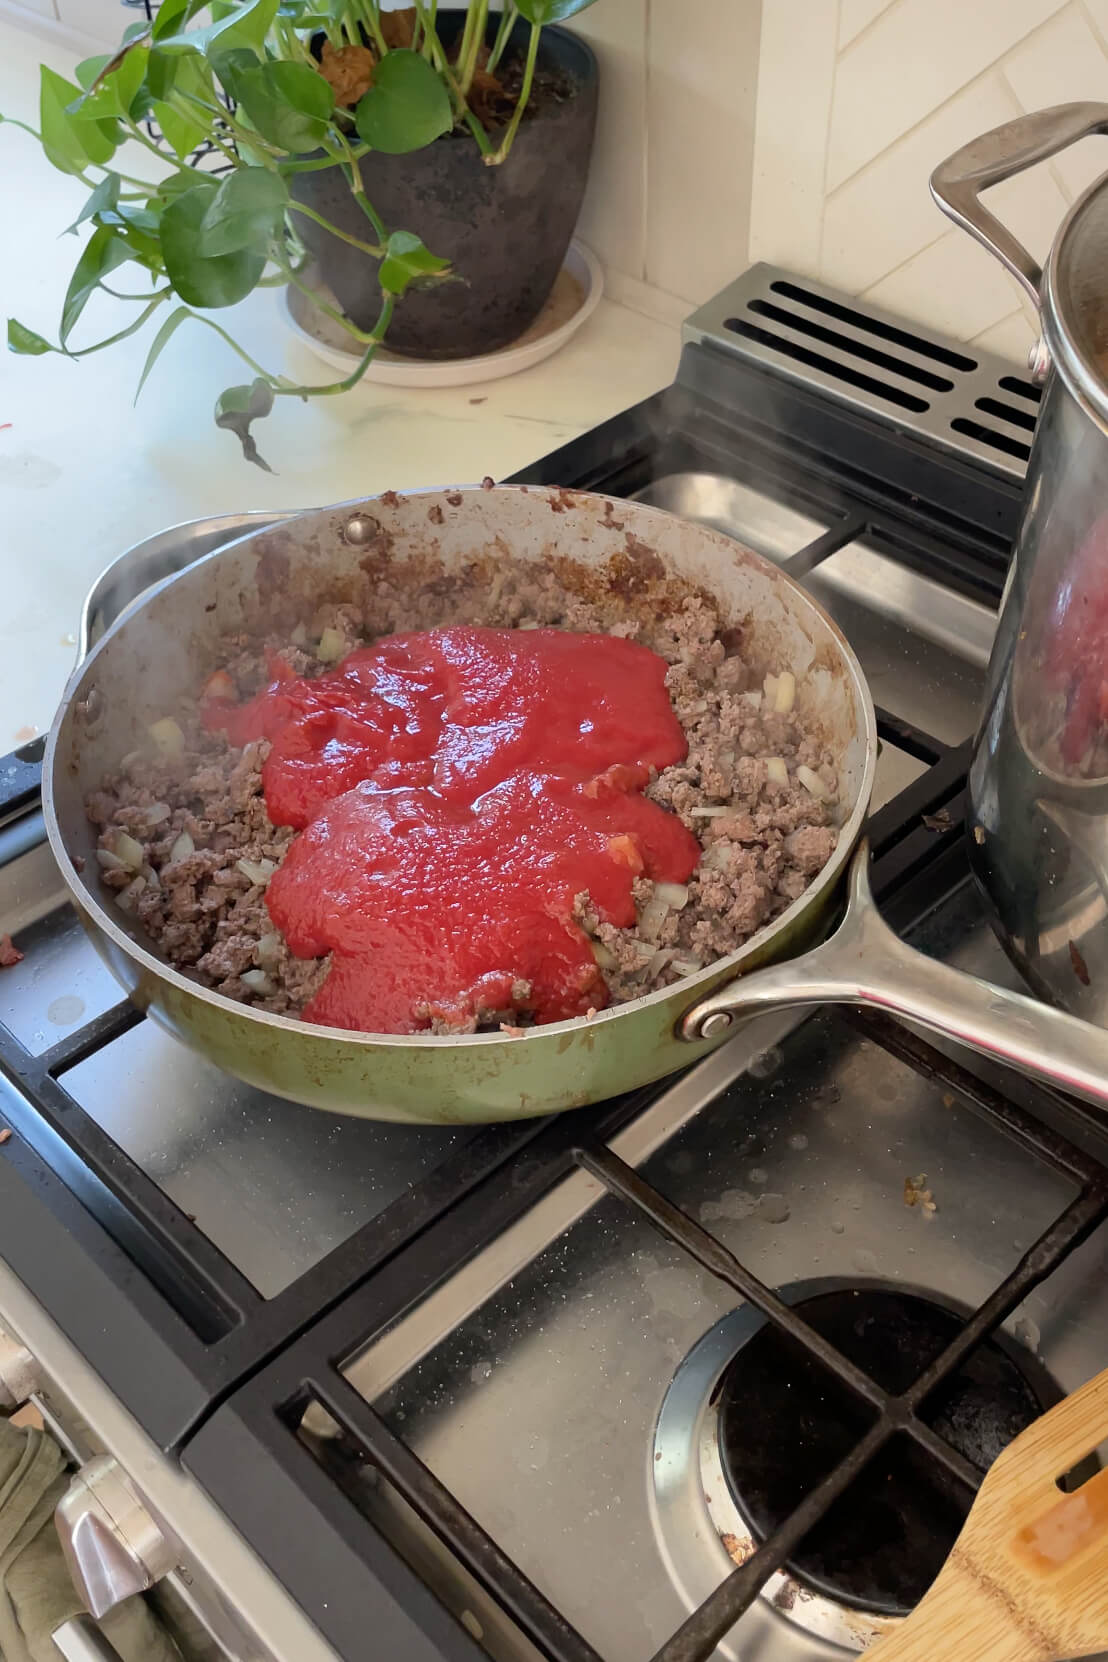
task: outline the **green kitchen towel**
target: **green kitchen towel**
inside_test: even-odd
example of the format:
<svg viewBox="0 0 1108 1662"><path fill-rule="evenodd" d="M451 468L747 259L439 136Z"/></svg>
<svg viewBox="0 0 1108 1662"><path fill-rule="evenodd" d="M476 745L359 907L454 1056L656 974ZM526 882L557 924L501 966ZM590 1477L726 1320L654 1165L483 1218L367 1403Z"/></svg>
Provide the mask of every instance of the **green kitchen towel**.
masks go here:
<svg viewBox="0 0 1108 1662"><path fill-rule="evenodd" d="M0 1419L0 1662L58 1662L59 1654L50 1637L56 1628L83 1610L70 1578L53 1521L54 1509L68 1486L69 1476L62 1451L49 1435L33 1429L19 1429ZM181 1653L140 1596L126 1601L101 1621L102 1629L124 1662L181 1662Z"/></svg>

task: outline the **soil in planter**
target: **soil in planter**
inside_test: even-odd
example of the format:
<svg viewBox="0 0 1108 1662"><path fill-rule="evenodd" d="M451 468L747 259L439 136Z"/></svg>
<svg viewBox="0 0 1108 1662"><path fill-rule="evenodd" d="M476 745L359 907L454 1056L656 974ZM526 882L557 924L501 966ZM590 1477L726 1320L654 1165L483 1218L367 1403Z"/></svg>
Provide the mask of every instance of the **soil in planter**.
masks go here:
<svg viewBox="0 0 1108 1662"><path fill-rule="evenodd" d="M466 99L470 108L493 138L509 122L522 89L526 55L511 47L492 76L485 70L491 51L487 44L480 47L476 72ZM338 105L352 109L369 86L376 58L371 46L348 45L336 51L324 41L319 71L332 87ZM575 81L561 71L538 67L534 75L528 105L522 118L524 122L573 97L579 89ZM385 35L390 47L411 45L411 23L404 29L394 28ZM472 142L472 134L460 123L446 136ZM382 17L414 19L415 14L393 12Z"/></svg>

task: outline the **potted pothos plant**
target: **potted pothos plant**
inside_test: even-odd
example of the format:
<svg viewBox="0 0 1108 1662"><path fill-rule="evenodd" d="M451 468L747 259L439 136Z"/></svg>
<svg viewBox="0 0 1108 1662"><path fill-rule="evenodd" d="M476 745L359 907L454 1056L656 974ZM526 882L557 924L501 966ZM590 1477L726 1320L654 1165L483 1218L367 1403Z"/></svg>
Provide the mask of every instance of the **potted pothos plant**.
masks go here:
<svg viewBox="0 0 1108 1662"><path fill-rule="evenodd" d="M131 24L118 51L78 65L76 84L42 66L38 138L50 163L88 184L91 193L70 230L90 226L64 300L57 345L16 319L8 319L8 345L15 353L83 358L157 322L135 397L178 328L191 321L215 330L249 368L251 378L224 391L216 401L215 424L238 435L246 458L264 467L251 428L282 397L334 396L358 384L382 341L414 356L450 357L500 348L528 328L546 300L566 252L585 186L596 108L596 63L585 44L554 25L586 7L592 0L516 0L490 16L489 0L474 0L467 11L439 11L436 0L389 12L372 0L165 0L151 21ZM299 287L351 337L360 356L348 376L324 385L301 385L258 364L212 314L277 283ZM117 331L89 345L74 344L84 307L99 288L135 310ZM120 148L130 141L168 163L153 182L117 166ZM123 266L138 268L138 283L122 293L113 275ZM313 261L337 305L308 285Z"/></svg>

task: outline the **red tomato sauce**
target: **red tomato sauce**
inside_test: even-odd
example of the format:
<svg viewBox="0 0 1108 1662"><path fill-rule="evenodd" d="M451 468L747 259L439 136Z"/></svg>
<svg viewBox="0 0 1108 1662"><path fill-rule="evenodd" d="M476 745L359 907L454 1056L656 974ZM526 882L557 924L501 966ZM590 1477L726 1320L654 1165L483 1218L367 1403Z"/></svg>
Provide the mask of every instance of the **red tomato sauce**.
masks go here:
<svg viewBox="0 0 1108 1662"><path fill-rule="evenodd" d="M685 882L698 864L700 845L678 819L641 795L652 772L683 760L688 746L665 689L666 662L637 643L605 635L457 627L384 638L313 680L296 677L280 659L270 661L271 685L246 704L208 700L204 721L239 745L264 737L272 743L261 778L270 819L301 831L266 892L269 913L296 956L334 955L329 977L303 1013L307 1020L367 1032L408 1033L428 1028L433 1017L459 1023L482 1011L526 1012L541 1024L581 1015L608 1002L608 990L573 911L574 896L587 890L601 919L624 928L634 923L633 878Z"/></svg>

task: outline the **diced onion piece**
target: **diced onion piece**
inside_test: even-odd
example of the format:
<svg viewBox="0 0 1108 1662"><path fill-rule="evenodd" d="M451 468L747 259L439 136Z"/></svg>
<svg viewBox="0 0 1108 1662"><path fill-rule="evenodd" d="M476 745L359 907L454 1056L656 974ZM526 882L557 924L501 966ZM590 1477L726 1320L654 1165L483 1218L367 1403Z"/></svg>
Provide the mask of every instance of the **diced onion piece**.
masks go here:
<svg viewBox="0 0 1108 1662"><path fill-rule="evenodd" d="M652 978L661 973L673 957L673 949L660 949L654 953L646 966L647 975Z"/></svg>
<svg viewBox="0 0 1108 1662"><path fill-rule="evenodd" d="M160 756L166 760L178 760L183 756L185 748L185 736L177 721L171 717L165 717L149 725L148 731Z"/></svg>
<svg viewBox="0 0 1108 1662"><path fill-rule="evenodd" d="M522 631L532 631L541 628L542 624L536 620L528 620L519 623L515 626Z"/></svg>
<svg viewBox="0 0 1108 1662"><path fill-rule="evenodd" d="M346 653L346 641L340 631L332 627L327 627L322 632L316 651L316 655L322 662L329 663L338 662Z"/></svg>
<svg viewBox="0 0 1108 1662"><path fill-rule="evenodd" d="M638 926L640 934L648 941L657 941L663 925L671 909L669 905L655 892L653 896L647 901L639 915Z"/></svg>
<svg viewBox="0 0 1108 1662"><path fill-rule="evenodd" d="M281 949L281 936L272 930L259 938L256 949L256 955L259 965L264 969L272 969L280 962Z"/></svg>
<svg viewBox="0 0 1108 1662"><path fill-rule="evenodd" d="M160 890L161 885L157 874L153 867L147 863L142 866L141 870L141 874L149 887L156 890Z"/></svg>
<svg viewBox="0 0 1108 1662"><path fill-rule="evenodd" d="M655 885L654 897L663 902L668 908L680 911L686 904L689 897L689 891L686 885L676 883L660 882Z"/></svg>
<svg viewBox="0 0 1108 1662"><path fill-rule="evenodd" d="M210 700L231 701L237 697L237 690L234 682L226 669L219 669L214 672L204 684L203 697Z"/></svg>
<svg viewBox="0 0 1108 1662"><path fill-rule="evenodd" d="M266 885L276 870L276 863L268 859L264 859L257 862L242 858L236 861L236 869L249 879L252 884L262 886Z"/></svg>
<svg viewBox="0 0 1108 1662"><path fill-rule="evenodd" d="M777 714L787 714L792 710L795 699L796 683L794 675L788 671L783 671L777 679L776 689L774 699L774 708Z"/></svg>
<svg viewBox="0 0 1108 1662"><path fill-rule="evenodd" d="M127 869L123 860L108 848L101 848L96 851L96 858L101 868L108 871L115 871Z"/></svg>
<svg viewBox="0 0 1108 1662"><path fill-rule="evenodd" d="M136 877L133 881L117 895L117 903L124 912L130 913L134 910L136 902L147 886L145 880L141 875Z"/></svg>
<svg viewBox="0 0 1108 1662"><path fill-rule="evenodd" d="M170 852L170 863L177 862L195 853L195 842L188 830L183 830L177 837L173 843Z"/></svg>
<svg viewBox="0 0 1108 1662"><path fill-rule="evenodd" d="M601 941L592 939L589 943L595 961L602 970L612 971L618 967L618 961L614 953Z"/></svg>
<svg viewBox="0 0 1108 1662"><path fill-rule="evenodd" d="M787 786L789 782L788 770L785 762L782 758L774 757L766 760L767 777L770 782L782 786Z"/></svg>
<svg viewBox="0 0 1108 1662"><path fill-rule="evenodd" d="M162 801L151 805L143 810L143 817L144 823L152 827L160 824L170 817L171 811L170 806Z"/></svg>
<svg viewBox="0 0 1108 1662"><path fill-rule="evenodd" d="M270 996L275 990L274 984L264 969L256 968L242 971L240 978L244 985L253 992L262 996Z"/></svg>
<svg viewBox="0 0 1108 1662"><path fill-rule="evenodd" d="M115 835L113 842L113 851L124 866L131 871L138 872L144 863L145 857L142 845L126 831L120 830Z"/></svg>
<svg viewBox="0 0 1108 1662"><path fill-rule="evenodd" d="M684 958L675 956L672 960L671 967L677 974L683 977L699 973L702 966L696 958Z"/></svg>
<svg viewBox="0 0 1108 1662"><path fill-rule="evenodd" d="M120 770L124 773L129 773L131 770L145 759L144 754L141 750L133 750L125 755L122 759L120 765Z"/></svg>
<svg viewBox="0 0 1108 1662"><path fill-rule="evenodd" d="M739 700L753 710L759 710L763 703L763 694L756 690L752 690L739 694Z"/></svg>
<svg viewBox="0 0 1108 1662"><path fill-rule="evenodd" d="M299 647L304 645L307 639L307 630L304 622L299 622L292 631L290 636L290 640L292 644Z"/></svg>
<svg viewBox="0 0 1108 1662"><path fill-rule="evenodd" d="M689 817L708 819L726 816L734 811L732 807L725 805L713 805L711 806L697 806L689 809Z"/></svg>
<svg viewBox="0 0 1108 1662"><path fill-rule="evenodd" d="M814 797L820 801L828 801L829 793L821 778L809 767L802 765L797 768L797 781Z"/></svg>
<svg viewBox="0 0 1108 1662"><path fill-rule="evenodd" d="M778 682L778 676L771 674L767 674L764 678L763 687L764 695L766 700L771 707L775 704Z"/></svg>

